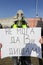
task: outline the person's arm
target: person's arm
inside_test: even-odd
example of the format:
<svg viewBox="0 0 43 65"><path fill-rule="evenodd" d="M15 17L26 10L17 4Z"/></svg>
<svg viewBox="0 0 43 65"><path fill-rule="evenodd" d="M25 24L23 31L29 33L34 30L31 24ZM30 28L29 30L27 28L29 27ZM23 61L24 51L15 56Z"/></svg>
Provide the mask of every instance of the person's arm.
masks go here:
<svg viewBox="0 0 43 65"><path fill-rule="evenodd" d="M43 44L43 30L42 28L41 35L40 43Z"/></svg>
<svg viewBox="0 0 43 65"><path fill-rule="evenodd" d="M42 45L43 43L43 28L42 26L41 33L41 37L39 41Z"/></svg>
<svg viewBox="0 0 43 65"><path fill-rule="evenodd" d="M43 43L43 21L41 20L42 21L38 21L37 26L37 27L41 27L41 37L39 41L42 45Z"/></svg>
<svg viewBox="0 0 43 65"><path fill-rule="evenodd" d="M39 41L42 45L43 43L43 37L42 35Z"/></svg>
<svg viewBox="0 0 43 65"><path fill-rule="evenodd" d="M29 27L29 26L25 20L23 20L22 24L27 26L28 29Z"/></svg>
<svg viewBox="0 0 43 65"><path fill-rule="evenodd" d="M18 24L17 23L17 21L15 21L13 25L12 23L11 28L13 28L14 24Z"/></svg>

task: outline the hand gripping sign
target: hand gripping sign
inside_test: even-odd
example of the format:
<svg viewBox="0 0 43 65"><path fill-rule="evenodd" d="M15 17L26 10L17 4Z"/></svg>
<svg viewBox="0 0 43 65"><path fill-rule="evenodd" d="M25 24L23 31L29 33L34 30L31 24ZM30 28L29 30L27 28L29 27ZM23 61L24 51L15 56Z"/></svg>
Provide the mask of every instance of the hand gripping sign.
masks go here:
<svg viewBox="0 0 43 65"><path fill-rule="evenodd" d="M1 58L15 56L28 56L35 57L42 58L41 45L39 42L39 40L41 36L41 28L17 28L13 29L0 29L0 42L1 42L3 46L1 50Z"/></svg>

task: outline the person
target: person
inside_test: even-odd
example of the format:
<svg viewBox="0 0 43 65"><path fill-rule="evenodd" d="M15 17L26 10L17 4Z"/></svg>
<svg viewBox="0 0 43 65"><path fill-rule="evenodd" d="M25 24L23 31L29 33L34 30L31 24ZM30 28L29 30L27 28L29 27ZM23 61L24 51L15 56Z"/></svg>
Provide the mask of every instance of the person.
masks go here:
<svg viewBox="0 0 43 65"><path fill-rule="evenodd" d="M12 25L11 24L11 28L27 28L28 26L26 21L25 20L24 15L22 10L19 10L17 13L17 20L13 22L15 23ZM22 65L22 63L23 63L25 65L25 63L22 62L25 62L23 61L25 60L22 61L22 58L25 59L27 58L25 57L21 57L17 56L18 57L12 57L12 58L14 61L14 65Z"/></svg>
<svg viewBox="0 0 43 65"><path fill-rule="evenodd" d="M37 26L35 27L41 27L41 37L39 41L41 43L42 51L43 53L43 22L41 17L39 21L38 19ZM43 58L43 54L42 52L42 56Z"/></svg>
<svg viewBox="0 0 43 65"><path fill-rule="evenodd" d="M2 24L0 24L0 29L3 28Z"/></svg>

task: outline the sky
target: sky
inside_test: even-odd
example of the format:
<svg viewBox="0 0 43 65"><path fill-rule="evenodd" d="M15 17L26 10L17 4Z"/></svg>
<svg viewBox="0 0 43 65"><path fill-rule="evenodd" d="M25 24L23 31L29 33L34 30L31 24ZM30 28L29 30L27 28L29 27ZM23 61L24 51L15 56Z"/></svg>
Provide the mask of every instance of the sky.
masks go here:
<svg viewBox="0 0 43 65"><path fill-rule="evenodd" d="M31 18L36 17L36 0L0 0L0 18L6 18L10 17L15 16L18 10L23 10L25 18L26 17L27 18ZM43 18L43 0L38 0L38 16Z"/></svg>

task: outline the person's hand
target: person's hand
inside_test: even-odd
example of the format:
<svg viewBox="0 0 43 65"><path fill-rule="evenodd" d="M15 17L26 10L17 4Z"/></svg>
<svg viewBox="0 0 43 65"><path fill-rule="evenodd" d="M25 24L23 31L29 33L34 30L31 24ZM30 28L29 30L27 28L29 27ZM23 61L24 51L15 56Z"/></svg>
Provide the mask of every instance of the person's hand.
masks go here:
<svg viewBox="0 0 43 65"><path fill-rule="evenodd" d="M42 36L39 41L42 45L43 43L43 36Z"/></svg>

